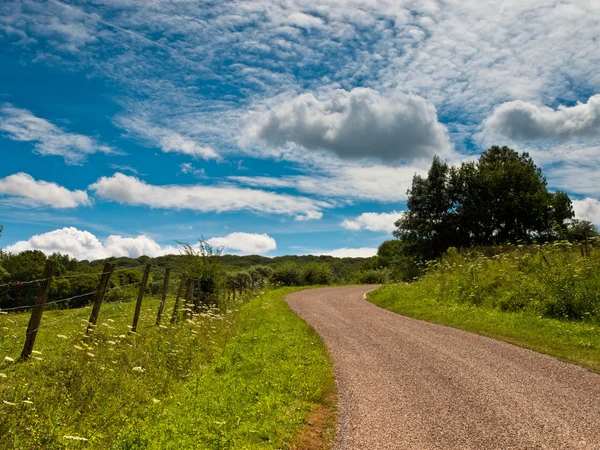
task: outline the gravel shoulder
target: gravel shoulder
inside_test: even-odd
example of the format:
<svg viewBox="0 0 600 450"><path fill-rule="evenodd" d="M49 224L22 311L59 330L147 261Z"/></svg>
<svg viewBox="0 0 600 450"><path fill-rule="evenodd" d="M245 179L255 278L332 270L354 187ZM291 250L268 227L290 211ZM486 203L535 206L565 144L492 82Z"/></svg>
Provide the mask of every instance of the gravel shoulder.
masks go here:
<svg viewBox="0 0 600 450"><path fill-rule="evenodd" d="M332 355L340 399L336 449L419 449L600 448L600 375L544 355L478 335L405 317L380 308L363 299L363 295L377 286L349 286L307 290L288 295L287 300L293 311L310 324L324 339Z"/></svg>

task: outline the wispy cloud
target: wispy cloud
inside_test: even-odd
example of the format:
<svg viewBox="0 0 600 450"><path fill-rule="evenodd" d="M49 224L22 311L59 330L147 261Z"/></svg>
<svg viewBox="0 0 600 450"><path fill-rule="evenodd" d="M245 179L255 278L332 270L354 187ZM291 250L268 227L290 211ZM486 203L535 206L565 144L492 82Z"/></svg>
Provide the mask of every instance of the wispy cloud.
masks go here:
<svg viewBox="0 0 600 450"><path fill-rule="evenodd" d="M200 144L193 139L185 136L175 131L152 125L140 119L128 118L120 118L119 123L130 133L141 138L151 144L159 147L164 153L179 153L193 157L208 160L221 160L220 156L212 147Z"/></svg>
<svg viewBox="0 0 600 450"><path fill-rule="evenodd" d="M63 157L67 164L82 164L89 155L99 152L104 153L116 153L110 147L100 144L94 139L81 134L67 132L48 121L36 116L26 109L16 108L7 102L0 106L0 130L10 139L18 141L33 142L36 152L42 155L55 155Z"/></svg>

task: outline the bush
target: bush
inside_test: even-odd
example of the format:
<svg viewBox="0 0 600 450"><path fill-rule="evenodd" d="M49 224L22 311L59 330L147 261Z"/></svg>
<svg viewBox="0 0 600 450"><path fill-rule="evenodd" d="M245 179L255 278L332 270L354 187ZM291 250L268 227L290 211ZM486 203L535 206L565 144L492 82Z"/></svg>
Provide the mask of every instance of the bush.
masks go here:
<svg viewBox="0 0 600 450"><path fill-rule="evenodd" d="M328 285L332 283L334 279L334 275L331 269L327 264L319 263L309 263L304 267L303 274L303 284L308 285Z"/></svg>
<svg viewBox="0 0 600 450"><path fill-rule="evenodd" d="M359 272L357 279L357 282L361 284L383 284L388 283L392 280L391 271L389 268L379 268L377 269L371 269Z"/></svg>
<svg viewBox="0 0 600 450"><path fill-rule="evenodd" d="M303 275L301 267L299 265L292 263L287 263L275 268L271 276L271 282L276 286L299 286L303 285Z"/></svg>
<svg viewBox="0 0 600 450"><path fill-rule="evenodd" d="M439 300L496 308L506 311L523 311L545 317L567 320L587 320L600 323L600 251L598 239L589 243L589 249L581 251L580 245L567 242L556 242L552 244L506 247L493 252L488 248L481 250L477 249L467 254L461 254L457 252L447 253L439 260L431 263L422 281L436 291Z"/></svg>

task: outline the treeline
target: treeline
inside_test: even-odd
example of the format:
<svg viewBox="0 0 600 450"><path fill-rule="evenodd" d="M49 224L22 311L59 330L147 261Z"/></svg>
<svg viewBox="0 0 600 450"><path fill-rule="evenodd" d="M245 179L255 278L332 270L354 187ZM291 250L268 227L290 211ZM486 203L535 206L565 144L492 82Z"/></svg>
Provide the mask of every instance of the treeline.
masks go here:
<svg viewBox="0 0 600 450"><path fill-rule="evenodd" d="M57 253L49 256L57 265L47 301L51 302L73 297L72 299L61 303L59 307L78 307L86 305L92 301L94 295L85 295L95 291L103 268L106 262L116 263L116 269L111 279L105 302L118 301L135 297L146 264L150 263L152 267L146 293L154 296L161 291L165 267L171 267L172 275L169 284L171 292L176 292L182 275L186 274L200 281L199 294L203 301L217 303L224 297L238 296L244 292L268 286L294 286L384 282L390 279L389 269L377 269L373 262L377 258L337 258L329 256L285 256L270 258L256 255L240 256L223 254L200 239L199 245L181 244L181 254L152 258L145 256L137 258L116 257L100 260L82 261ZM47 257L42 251L29 250L16 254L0 253L0 309L20 308L34 303L37 292L37 284L30 281L41 279Z"/></svg>

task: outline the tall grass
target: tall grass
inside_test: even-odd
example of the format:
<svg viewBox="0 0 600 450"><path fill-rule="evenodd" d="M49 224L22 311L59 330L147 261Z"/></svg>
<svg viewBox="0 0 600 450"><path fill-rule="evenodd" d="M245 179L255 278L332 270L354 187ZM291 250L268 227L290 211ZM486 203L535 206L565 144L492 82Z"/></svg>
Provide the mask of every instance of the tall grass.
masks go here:
<svg viewBox="0 0 600 450"><path fill-rule="evenodd" d="M560 242L545 245L481 248L462 254L452 249L437 261L430 263L422 277L410 283L386 285L373 293L368 299L380 306L405 315L479 333L552 355L600 371L600 250L596 241L587 246Z"/></svg>
<svg viewBox="0 0 600 450"><path fill-rule="evenodd" d="M98 325L89 338L84 333L91 308L45 312L33 357L27 362L16 361L21 349L29 314L0 315L0 448L37 448L52 449L75 448L278 448L291 441L314 403L319 402L331 379L330 366L325 349L314 334L287 309L283 299L285 290L254 298L247 303L226 309L206 309L194 319L171 325L166 317L159 328L154 323L159 300L145 299L137 334L128 332L133 314L134 302L104 304Z"/></svg>
<svg viewBox="0 0 600 450"><path fill-rule="evenodd" d="M425 275L419 282L419 286L426 286L441 301L451 301L495 308L505 311L524 311L544 317L569 320L600 322L600 249L591 244L586 247L568 242L556 242L552 244L513 247L509 249L495 248L480 249L466 254L451 250L438 261L431 263Z"/></svg>

